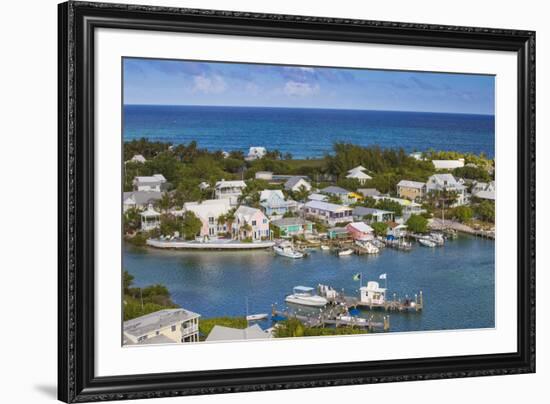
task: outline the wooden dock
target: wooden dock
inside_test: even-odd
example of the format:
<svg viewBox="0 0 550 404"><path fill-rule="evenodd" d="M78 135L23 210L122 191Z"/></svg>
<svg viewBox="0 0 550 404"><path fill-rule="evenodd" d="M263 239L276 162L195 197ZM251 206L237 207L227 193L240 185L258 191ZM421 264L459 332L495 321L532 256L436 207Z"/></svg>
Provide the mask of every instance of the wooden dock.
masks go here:
<svg viewBox="0 0 550 404"><path fill-rule="evenodd" d="M329 302L333 305L345 306L346 310L354 308L358 308L371 311L374 310L382 310L390 312L420 312L423 310L424 300L422 290L419 293L414 295L414 298L410 298L406 296L402 299L398 299L395 293L391 300L385 300L382 304L362 302L356 297L350 296L346 296L338 292L334 298L329 298L325 296Z"/></svg>
<svg viewBox="0 0 550 404"><path fill-rule="evenodd" d="M348 310L337 306L331 305L322 309L317 315L313 314L309 315L302 314L287 310L278 310L274 305L272 308L272 316L277 316L285 318L293 318L298 320L308 327L323 327L327 326L344 327L354 327L364 329L371 331L388 331L390 327L390 323L389 316L384 316L383 322L377 322L372 320L372 318L366 319L360 319L355 317L345 316ZM342 316L348 317L343 319Z"/></svg>

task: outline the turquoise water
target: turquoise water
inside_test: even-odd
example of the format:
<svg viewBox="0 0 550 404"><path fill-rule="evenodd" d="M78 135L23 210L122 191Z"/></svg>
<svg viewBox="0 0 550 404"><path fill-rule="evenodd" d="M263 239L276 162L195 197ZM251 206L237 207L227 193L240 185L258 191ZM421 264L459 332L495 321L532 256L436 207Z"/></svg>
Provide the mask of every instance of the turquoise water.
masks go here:
<svg viewBox="0 0 550 404"><path fill-rule="evenodd" d="M489 158L494 156L495 131L494 116L463 114L323 109L177 106L125 105L123 141L146 137L152 140L179 144L197 140L199 147L211 150L237 150L248 151L249 146L264 146L271 150L277 149L285 153L290 152L294 158L320 157L332 151L333 142L347 142L365 146L376 145L385 148L403 148L408 152L432 149L476 153L484 152Z"/></svg>
<svg viewBox="0 0 550 404"><path fill-rule="evenodd" d="M407 331L482 328L494 327L494 278L494 241L464 236L449 242L443 247L431 249L416 245L410 253L386 249L376 256L358 256L340 257L317 249L307 259L293 260L273 255L271 251L211 252L189 251L168 251L135 248L129 245L124 246L124 268L134 275L137 287L160 282L168 287L176 303L205 317L222 316L240 316L245 314L247 297L250 313L269 313L273 302L284 306L284 296L291 292L292 287L297 285L314 286L320 283L344 290L347 295L356 295L359 283L351 278L360 271L363 275L363 281L377 280L380 274L387 273L387 285L390 296L394 293L401 297L423 291L425 307L423 313L391 314L391 331ZM361 312L362 316L367 317L369 312ZM263 326L271 325L264 321Z"/></svg>

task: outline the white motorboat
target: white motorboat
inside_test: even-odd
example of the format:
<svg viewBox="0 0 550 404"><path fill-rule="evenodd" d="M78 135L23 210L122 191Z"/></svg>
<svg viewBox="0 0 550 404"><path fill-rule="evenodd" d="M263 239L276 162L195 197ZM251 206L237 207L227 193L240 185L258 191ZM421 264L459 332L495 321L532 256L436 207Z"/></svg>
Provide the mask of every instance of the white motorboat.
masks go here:
<svg viewBox="0 0 550 404"><path fill-rule="evenodd" d="M315 307L321 307L325 306L329 301L325 298L316 294L314 288L303 286L297 286L293 288L293 293L285 297L285 302L289 303L306 306Z"/></svg>
<svg viewBox="0 0 550 404"><path fill-rule="evenodd" d="M295 259L302 258L304 257L304 253L301 252L294 249L290 243L281 243L281 244L273 246L273 248L276 254L282 256Z"/></svg>
<svg viewBox="0 0 550 404"><path fill-rule="evenodd" d="M436 247L436 243L433 241L428 239L422 238L417 240L420 241L418 242L424 246L432 248Z"/></svg>
<svg viewBox="0 0 550 404"><path fill-rule="evenodd" d="M443 245L445 244L445 240L442 234L440 233L430 233L430 239L438 245Z"/></svg>
<svg viewBox="0 0 550 404"><path fill-rule="evenodd" d="M349 249L342 249L338 251L338 256L348 256L353 254L353 250L348 248Z"/></svg>
<svg viewBox="0 0 550 404"><path fill-rule="evenodd" d="M255 314L247 315L246 318L247 321L251 321L264 320L268 318L268 314L266 313L262 313L258 314Z"/></svg>
<svg viewBox="0 0 550 404"><path fill-rule="evenodd" d="M379 248L369 241L355 240L355 244L361 247L365 250L367 254L375 254L379 253Z"/></svg>
<svg viewBox="0 0 550 404"><path fill-rule="evenodd" d="M326 251L330 250L330 246L326 245L322 245L320 246L321 250Z"/></svg>

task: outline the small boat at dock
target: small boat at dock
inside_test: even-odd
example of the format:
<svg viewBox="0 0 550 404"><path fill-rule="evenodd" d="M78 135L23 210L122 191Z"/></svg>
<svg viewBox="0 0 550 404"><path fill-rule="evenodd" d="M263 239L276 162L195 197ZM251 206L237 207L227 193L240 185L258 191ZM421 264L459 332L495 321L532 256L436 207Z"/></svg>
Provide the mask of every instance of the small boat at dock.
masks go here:
<svg viewBox="0 0 550 404"><path fill-rule="evenodd" d="M264 320L268 318L268 314L266 313L262 313L258 314L255 314L247 315L246 318L247 321L253 321Z"/></svg>
<svg viewBox="0 0 550 404"><path fill-rule="evenodd" d="M337 256L348 256L353 254L353 249L348 248L346 249L340 249L337 254L339 255Z"/></svg>
<svg viewBox="0 0 550 404"><path fill-rule="evenodd" d="M321 250L325 251L329 251L330 250L330 246L326 245L324 245L324 244L320 246Z"/></svg>
<svg viewBox="0 0 550 404"><path fill-rule="evenodd" d="M283 242L283 243L273 246L273 250L274 250L276 254L285 257L295 259L303 258L304 257L304 253L297 250L293 248L291 244L287 242Z"/></svg>
<svg viewBox="0 0 550 404"><path fill-rule="evenodd" d="M438 245L440 245L440 246L445 244L445 240L444 236L440 233L430 233L430 237L429 235L430 240L434 242Z"/></svg>
<svg viewBox="0 0 550 404"><path fill-rule="evenodd" d="M364 249L367 254L378 254L379 252L379 248L377 247L369 241L365 241L357 240L356 239L355 244L361 248Z"/></svg>
<svg viewBox="0 0 550 404"><path fill-rule="evenodd" d="M425 238L421 238L417 241L422 245L426 247L432 248L436 247L437 244L433 241L429 239Z"/></svg>
<svg viewBox="0 0 550 404"><path fill-rule="evenodd" d="M328 302L327 298L315 294L315 289L310 287L302 286L297 286L293 288L293 293L285 297L285 302L289 303L306 306L315 307L324 307Z"/></svg>

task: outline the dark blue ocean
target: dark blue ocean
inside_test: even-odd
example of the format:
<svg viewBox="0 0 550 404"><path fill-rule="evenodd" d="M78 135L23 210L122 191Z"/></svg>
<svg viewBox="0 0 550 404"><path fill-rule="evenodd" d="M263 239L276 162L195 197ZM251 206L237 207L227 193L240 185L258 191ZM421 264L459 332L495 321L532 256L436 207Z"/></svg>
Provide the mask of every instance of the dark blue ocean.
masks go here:
<svg viewBox="0 0 550 404"><path fill-rule="evenodd" d="M290 152L294 158L319 157L331 151L334 141L347 142L366 146L377 145L386 148L402 147L408 152L432 149L477 153L483 152L490 157L494 156L495 132L494 116L462 114L384 111L321 109L185 106L184 106L125 105L124 110L124 124L123 135L125 141L145 137L151 140L170 142L180 144L196 140L201 148L212 150L238 150L247 151L250 146L263 146L269 149L277 149L284 153Z"/></svg>

